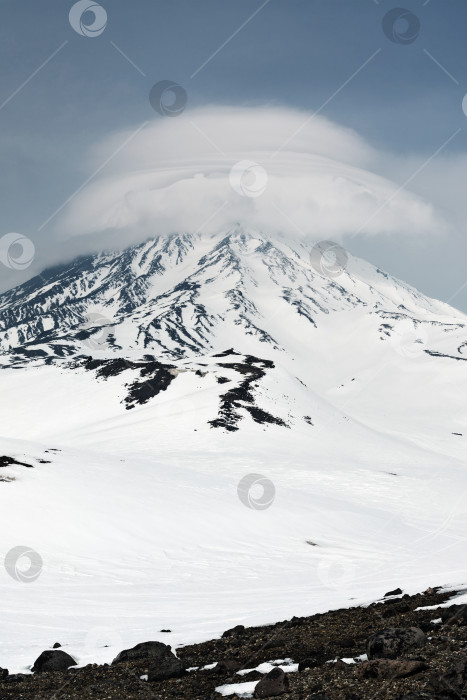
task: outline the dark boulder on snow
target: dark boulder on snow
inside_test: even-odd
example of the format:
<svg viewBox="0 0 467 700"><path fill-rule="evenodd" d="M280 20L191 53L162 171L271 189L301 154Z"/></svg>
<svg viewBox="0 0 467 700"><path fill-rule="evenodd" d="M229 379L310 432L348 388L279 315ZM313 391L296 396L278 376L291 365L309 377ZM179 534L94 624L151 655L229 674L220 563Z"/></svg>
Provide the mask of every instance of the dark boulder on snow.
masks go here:
<svg viewBox="0 0 467 700"><path fill-rule="evenodd" d="M418 648L425 646L427 638L422 630L417 627L411 627L409 628L390 628L381 631L373 635L368 639L366 644L368 657L369 659L384 658L392 659Z"/></svg>
<svg viewBox="0 0 467 700"><path fill-rule="evenodd" d="M170 646L156 641L141 643L130 649L122 650L113 661L112 665L124 662L135 661L146 661L150 663L148 671L148 681L159 681L168 679L181 677L185 672L183 664L173 653Z"/></svg>
<svg viewBox="0 0 467 700"><path fill-rule="evenodd" d="M77 662L70 655L63 651L57 650L47 650L42 652L35 662L32 668L33 672L37 673L53 671L62 671L67 670L70 666L75 666Z"/></svg>
<svg viewBox="0 0 467 700"><path fill-rule="evenodd" d="M8 669L6 669L0 668L0 680L4 680L8 677L9 673Z"/></svg>
<svg viewBox="0 0 467 700"><path fill-rule="evenodd" d="M60 648L61 646L61 644L57 642L55 644L54 642L53 649L55 649Z"/></svg>
<svg viewBox="0 0 467 700"><path fill-rule="evenodd" d="M235 636L240 634L245 631L245 626L243 625L239 625L227 630L222 634L222 638L230 637Z"/></svg>
<svg viewBox="0 0 467 700"><path fill-rule="evenodd" d="M289 687L289 681L285 672L280 668L276 667L269 672L263 679L259 681L255 688L254 695L255 698L266 698L278 696L288 691Z"/></svg>
<svg viewBox="0 0 467 700"><path fill-rule="evenodd" d="M396 590L390 591L384 594L384 597L392 596L396 595L400 595L404 592L399 588L394 589Z"/></svg>
<svg viewBox="0 0 467 700"><path fill-rule="evenodd" d="M150 641L148 642L140 643L132 648L121 651L112 662L113 664L130 661L149 660L158 660L170 655L174 656L171 651L171 647L163 643L156 641Z"/></svg>

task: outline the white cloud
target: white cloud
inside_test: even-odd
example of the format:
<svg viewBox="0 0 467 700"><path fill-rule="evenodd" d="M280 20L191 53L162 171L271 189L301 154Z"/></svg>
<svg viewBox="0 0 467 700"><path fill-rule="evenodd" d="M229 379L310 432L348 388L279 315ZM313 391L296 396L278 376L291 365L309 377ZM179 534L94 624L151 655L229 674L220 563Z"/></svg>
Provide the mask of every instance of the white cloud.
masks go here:
<svg viewBox="0 0 467 700"><path fill-rule="evenodd" d="M162 233L177 231L213 233L226 229L238 222L270 234L289 232L316 239L328 238L342 240L360 230L369 235L394 233L423 234L441 231L444 225L432 205L377 174L384 171L384 155L372 148L356 133L318 116L310 119L308 114L294 110L274 107L248 108L207 107L188 111L175 118L156 119L133 137L112 159L99 176L72 200L57 224L57 229L69 236L114 231L119 243ZM105 142L94 146L87 164L90 174L118 150L134 132L129 131L111 135ZM242 196L229 178L233 165L245 160L260 164L258 183L246 175L244 183L256 196Z"/></svg>

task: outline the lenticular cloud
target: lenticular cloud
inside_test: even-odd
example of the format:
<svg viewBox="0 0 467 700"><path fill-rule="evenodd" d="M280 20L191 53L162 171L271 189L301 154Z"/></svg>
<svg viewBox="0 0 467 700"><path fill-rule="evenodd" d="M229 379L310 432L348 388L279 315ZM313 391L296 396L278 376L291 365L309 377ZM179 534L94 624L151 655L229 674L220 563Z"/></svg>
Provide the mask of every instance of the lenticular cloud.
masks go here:
<svg viewBox="0 0 467 700"><path fill-rule="evenodd" d="M226 229L238 223L272 234L288 232L313 239L330 238L340 240L353 234L430 233L440 229L441 223L430 204L377 174L383 157L354 132L320 117L285 108L244 108L206 107L185 112L175 119L156 119L143 129L117 133L92 149L87 167L91 173L109 160L99 179L95 179L71 201L59 223L59 229L69 236L114 231L132 242L139 237L176 231L212 233Z"/></svg>

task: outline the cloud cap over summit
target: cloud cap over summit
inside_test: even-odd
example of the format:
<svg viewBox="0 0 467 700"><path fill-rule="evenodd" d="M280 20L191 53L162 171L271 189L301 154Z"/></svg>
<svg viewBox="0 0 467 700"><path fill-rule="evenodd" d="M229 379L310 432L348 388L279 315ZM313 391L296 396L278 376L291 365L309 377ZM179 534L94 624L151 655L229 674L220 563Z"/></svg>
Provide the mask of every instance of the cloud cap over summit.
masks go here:
<svg viewBox="0 0 467 700"><path fill-rule="evenodd" d="M175 119L158 119L141 128L115 133L92 147L85 166L90 173L94 172L109 158L112 163L72 200L57 220L56 227L65 237L114 231L119 244L130 243L156 233L171 233L175 231L214 233L241 222L245 225L272 235L289 231L316 240L330 238L339 240L358 232L371 235L398 233L412 234L433 233L443 228L443 222L432 205L380 175L385 155L371 147L355 132L323 118L285 107L239 107L211 106L186 111Z"/></svg>

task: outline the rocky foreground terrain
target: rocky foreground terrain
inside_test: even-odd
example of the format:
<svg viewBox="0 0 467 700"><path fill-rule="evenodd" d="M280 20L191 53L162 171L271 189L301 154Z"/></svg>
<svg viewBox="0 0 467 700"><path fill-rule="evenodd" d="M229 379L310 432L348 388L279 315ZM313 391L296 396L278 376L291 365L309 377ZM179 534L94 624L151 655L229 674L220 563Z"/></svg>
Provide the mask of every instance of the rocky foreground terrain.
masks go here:
<svg viewBox="0 0 467 700"><path fill-rule="evenodd" d="M82 668L73 667L74 659L56 642L53 648L45 650L32 666L33 674L10 674L0 668L0 700L18 699L57 700L102 698L108 700L138 699L151 700L193 699L212 700L226 694L232 700L245 697L266 698L280 697L284 700L353 700L370 698L411 700L461 698L467 697L467 608L452 601L448 607L438 607L450 600L455 593L431 588L423 593L411 596L395 591L388 593L383 600L365 607L337 610L260 627L245 628L241 626L228 630L218 639L179 648L176 657L168 645L157 642L144 642L131 649L122 651L110 665L92 664ZM234 688L221 688L232 684L241 684Z"/></svg>

